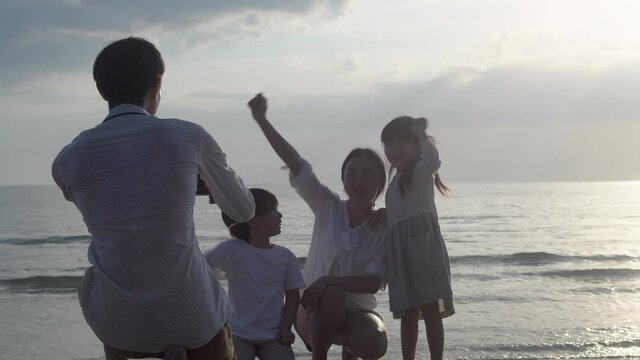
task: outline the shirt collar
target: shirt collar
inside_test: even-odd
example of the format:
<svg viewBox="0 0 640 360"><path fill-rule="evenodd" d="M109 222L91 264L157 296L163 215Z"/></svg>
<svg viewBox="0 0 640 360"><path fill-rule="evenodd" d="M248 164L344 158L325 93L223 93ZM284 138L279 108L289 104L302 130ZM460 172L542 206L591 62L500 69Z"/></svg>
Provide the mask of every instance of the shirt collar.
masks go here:
<svg viewBox="0 0 640 360"><path fill-rule="evenodd" d="M137 105L131 104L120 104L111 109L105 119L117 116L121 114L128 113L138 113L142 115L149 115L147 111L143 108Z"/></svg>

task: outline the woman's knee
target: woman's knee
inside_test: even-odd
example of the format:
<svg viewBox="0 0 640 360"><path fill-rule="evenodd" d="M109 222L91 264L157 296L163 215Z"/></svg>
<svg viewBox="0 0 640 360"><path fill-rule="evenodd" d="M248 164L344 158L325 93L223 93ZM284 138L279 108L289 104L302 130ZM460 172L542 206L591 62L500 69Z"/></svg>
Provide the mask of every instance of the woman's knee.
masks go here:
<svg viewBox="0 0 640 360"><path fill-rule="evenodd" d="M353 353L359 357L366 359L377 359L383 356L386 352L388 344L386 329L381 319L372 313L361 313L356 315L352 315L348 322L347 338L348 338L347 344Z"/></svg>
<svg viewBox="0 0 640 360"><path fill-rule="evenodd" d="M361 344L356 351L354 348L354 353L358 355L361 358L369 360L370 359L378 359L382 357L386 353L388 342L386 331L377 331L371 331L367 334L362 334L363 338Z"/></svg>

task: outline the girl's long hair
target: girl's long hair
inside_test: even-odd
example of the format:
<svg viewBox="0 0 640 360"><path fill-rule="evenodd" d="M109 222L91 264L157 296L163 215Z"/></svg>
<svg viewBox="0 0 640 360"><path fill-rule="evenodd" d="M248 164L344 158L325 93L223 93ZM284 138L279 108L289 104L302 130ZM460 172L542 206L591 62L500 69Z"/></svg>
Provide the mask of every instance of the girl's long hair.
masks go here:
<svg viewBox="0 0 640 360"><path fill-rule="evenodd" d="M408 116L400 116L389 122L383 129L381 135L381 140L384 144L394 140L413 142L417 144L421 141L413 130L413 125L416 120L419 120ZM401 196L404 197L405 190L412 185L417 159L412 163L400 174L399 181L399 187ZM444 196L448 196L450 189L442 180L439 173L435 173L434 183L439 192ZM393 171L393 166L388 173L391 178ZM434 144L434 139L430 136L427 137Z"/></svg>

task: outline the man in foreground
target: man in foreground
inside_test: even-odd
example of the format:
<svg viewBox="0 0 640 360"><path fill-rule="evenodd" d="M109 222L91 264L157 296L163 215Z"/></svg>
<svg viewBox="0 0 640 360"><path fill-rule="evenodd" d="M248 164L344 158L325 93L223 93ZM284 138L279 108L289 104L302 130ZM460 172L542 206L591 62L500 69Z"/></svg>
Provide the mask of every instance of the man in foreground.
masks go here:
<svg viewBox="0 0 640 360"><path fill-rule="evenodd" d="M143 39L131 37L114 42L102 50L95 60L93 73L99 93L109 103L109 113L99 125L83 132L61 151L52 165L53 177L67 199L77 206L92 237L88 252L90 264L79 290L79 299L84 317L99 339L104 343L107 359L153 357L169 359L235 359L228 323L231 312L226 294L209 270L195 236L193 213L198 175L203 179L220 208L238 222L248 221L254 214L254 200L242 181L228 165L225 154L215 140L200 125L177 119L161 119L154 116L158 108L164 64L161 55L154 45Z"/></svg>

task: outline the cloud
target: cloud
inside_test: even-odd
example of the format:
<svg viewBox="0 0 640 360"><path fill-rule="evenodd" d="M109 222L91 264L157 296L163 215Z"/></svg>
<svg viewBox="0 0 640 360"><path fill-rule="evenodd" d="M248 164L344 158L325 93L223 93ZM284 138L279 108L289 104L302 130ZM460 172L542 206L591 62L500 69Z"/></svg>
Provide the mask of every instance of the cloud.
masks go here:
<svg viewBox="0 0 640 360"><path fill-rule="evenodd" d="M253 183L261 181L285 181L279 162L251 119L246 103L256 91L265 91L270 103L269 117L277 128L313 163L323 179L337 182L336 170L347 152L355 146L367 146L380 151L379 132L388 121L399 115L425 116L431 119L431 130L438 140L443 159L443 174L452 181L467 180L493 181L498 180L595 180L640 179L640 167L635 157L639 153L640 113L634 97L640 92L640 66L635 62L595 70L577 68L503 67L490 69L454 68L428 81L405 83L380 83L369 93L306 95L271 93L269 88L243 92L212 88L191 92L184 98L173 98L169 83L159 113L160 117L177 117L200 123L215 136L228 153L234 166ZM7 170L0 183L49 183L48 166L59 149L82 130L97 124L104 115L106 109L93 88L92 80L80 73L73 76L61 74L44 78L36 85L21 88L16 98L0 96L0 104L6 111L1 119L0 164ZM60 84L73 84L63 93L46 91ZM39 164L25 170L25 164Z"/></svg>
<svg viewBox="0 0 640 360"><path fill-rule="evenodd" d="M425 82L381 84L370 94L284 98L270 98L269 117L318 168L320 174L328 178L349 149L355 146L367 146L380 151L379 132L388 121L399 115L428 116L432 121L431 128L439 143L443 159L443 173L452 181L528 181L625 180L640 179L640 169L636 157L640 150L640 110L636 105L635 94L640 93L640 66L634 62L596 70L576 68L506 67L486 70L456 69ZM224 123L210 123L207 127L220 130L237 140L228 144L229 153L241 154L242 149L265 145L252 133L248 112L239 101L235 108L219 113L212 118L226 119ZM259 152L252 156L252 165L244 165L243 170L252 175L277 176L277 164L268 153Z"/></svg>
<svg viewBox="0 0 640 360"><path fill-rule="evenodd" d="M446 178L455 181L627 180L640 178L640 168L635 157L640 151L640 144L637 140L640 129L640 112L633 97L640 92L640 66L634 62L596 70L576 68L504 67L485 70L457 68L428 81L409 83L380 83L372 93L355 95L273 96L265 89L270 105L269 118L314 165L325 179L334 179L335 169L348 150L356 146L366 146L380 151L379 132L388 121L399 115L427 116L432 120L431 127L441 149ZM253 124L244 104L252 94L234 93L228 108L211 114L193 113L207 128L218 133L225 148L249 178L278 179L277 161ZM247 153L243 150L262 147L268 151L256 151L247 161L237 155Z"/></svg>
<svg viewBox="0 0 640 360"><path fill-rule="evenodd" d="M637 106L637 96L640 92L640 63L625 63L597 70L572 67L556 68L530 67L502 67L485 70L456 68L427 81L383 83L377 85L370 94L338 95L291 96L274 101L272 107L287 124L304 118L322 128L360 127L379 128L395 116L405 115L430 117L439 128L450 128L470 126L515 126L598 123L603 124L610 122L637 122L640 118L640 110ZM265 91L269 97L269 89L259 89Z"/></svg>
<svg viewBox="0 0 640 360"><path fill-rule="evenodd" d="M5 85L32 78L49 71L72 71L90 64L98 51L111 40L133 34L147 36L153 39L155 34L162 32L180 33L234 14L250 13L255 14L243 16L244 21L224 25L221 32L210 34L208 38L236 32L247 35L252 18L257 19L256 12L265 17L273 13L304 16L320 10L328 16L339 15L347 1L299 0L262 0L192 1L186 3L164 0L148 2L118 0L114 1L26 1L0 3L0 46L3 50L0 56L0 83ZM184 37L189 39L189 35L182 33Z"/></svg>
<svg viewBox="0 0 640 360"><path fill-rule="evenodd" d="M529 67L506 67L474 72L452 72L441 76L431 81L407 86L388 86L386 91L396 98L399 107L403 107L411 112L421 112L444 120L452 124L545 123L625 121L636 121L640 116L640 110L634 105L637 101L636 96L640 90L640 71L636 62L595 70L572 67L555 68Z"/></svg>
<svg viewBox="0 0 640 360"><path fill-rule="evenodd" d="M550 127L560 124L571 124L637 122L640 118L640 110L636 105L636 94L640 93L640 64L631 62L596 70L571 67L556 68L530 67L500 67L484 70L469 68L450 68L444 73L427 81L382 83L372 86L368 92L333 94L326 90L318 94L300 95L295 83L301 79L295 74L289 76L276 72L269 72L269 76L281 79L280 83L272 86L250 88L244 87L231 91L215 87L200 91L188 92L179 99L165 98L165 110L179 110L169 113L177 116L197 108L204 120L209 113L224 119L241 119L225 125L232 131L242 131L246 101L257 92L264 91L270 102L270 112L282 125L296 127L302 121L324 131L339 129L381 129L386 122L399 115L422 116L430 118L435 129L471 127L523 127L538 125ZM262 78L258 76L251 84L260 83ZM231 74L238 74L238 70L226 69ZM295 89L285 93L282 88ZM165 93L172 92L169 86Z"/></svg>

